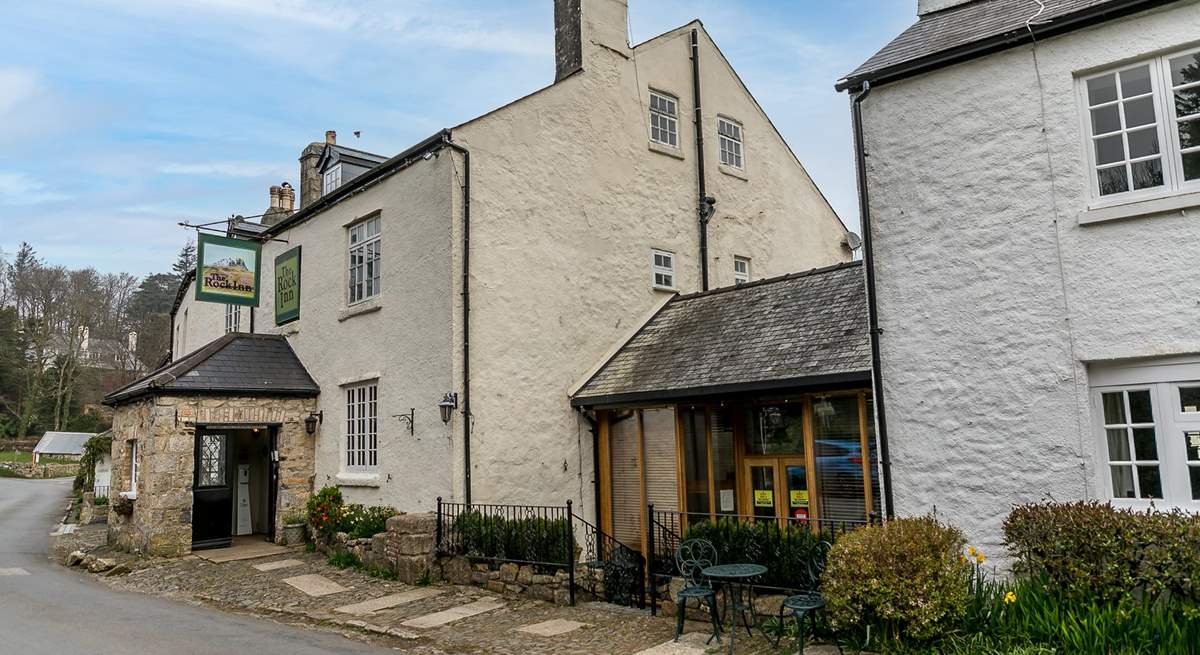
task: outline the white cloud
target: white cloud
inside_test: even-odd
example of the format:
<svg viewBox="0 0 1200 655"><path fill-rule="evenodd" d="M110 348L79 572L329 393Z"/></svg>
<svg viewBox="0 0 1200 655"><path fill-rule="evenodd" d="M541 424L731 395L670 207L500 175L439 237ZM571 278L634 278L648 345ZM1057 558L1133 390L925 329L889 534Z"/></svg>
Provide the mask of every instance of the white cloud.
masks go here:
<svg viewBox="0 0 1200 655"><path fill-rule="evenodd" d="M294 172L290 167L275 163L239 161L214 161L210 162L186 163L168 163L159 168L160 173L175 175L191 175L248 178L265 177L270 176L284 178Z"/></svg>
<svg viewBox="0 0 1200 655"><path fill-rule="evenodd" d="M23 173L6 173L0 172L0 204L9 205L33 205L64 200L70 197L66 194L49 190L45 184Z"/></svg>

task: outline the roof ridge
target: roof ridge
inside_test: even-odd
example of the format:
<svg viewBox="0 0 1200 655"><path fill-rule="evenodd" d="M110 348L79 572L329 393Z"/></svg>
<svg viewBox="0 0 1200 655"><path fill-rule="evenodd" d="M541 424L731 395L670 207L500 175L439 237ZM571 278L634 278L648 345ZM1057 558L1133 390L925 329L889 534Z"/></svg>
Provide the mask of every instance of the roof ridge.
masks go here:
<svg viewBox="0 0 1200 655"><path fill-rule="evenodd" d="M854 266L861 265L861 260L853 260L823 267L813 268L806 271L800 271L738 284L680 295L671 301L672 303L685 300L689 300L743 289L771 284L794 279L799 279L832 272Z"/></svg>

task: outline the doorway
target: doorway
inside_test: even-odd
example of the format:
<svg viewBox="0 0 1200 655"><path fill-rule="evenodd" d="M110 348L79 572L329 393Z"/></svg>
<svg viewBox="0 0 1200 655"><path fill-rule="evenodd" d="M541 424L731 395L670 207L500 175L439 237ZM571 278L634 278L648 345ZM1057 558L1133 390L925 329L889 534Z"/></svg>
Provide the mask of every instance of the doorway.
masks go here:
<svg viewBox="0 0 1200 655"><path fill-rule="evenodd" d="M743 460L743 479L748 486L743 496L749 502L752 515L757 519L769 520L783 518L805 520L812 516L806 460L802 457L748 457Z"/></svg>
<svg viewBox="0 0 1200 655"><path fill-rule="evenodd" d="M278 476L276 450L277 430L270 426L205 426L197 428L194 457L192 532L192 546L194 550L229 546L235 536L275 541L275 509L277 502Z"/></svg>

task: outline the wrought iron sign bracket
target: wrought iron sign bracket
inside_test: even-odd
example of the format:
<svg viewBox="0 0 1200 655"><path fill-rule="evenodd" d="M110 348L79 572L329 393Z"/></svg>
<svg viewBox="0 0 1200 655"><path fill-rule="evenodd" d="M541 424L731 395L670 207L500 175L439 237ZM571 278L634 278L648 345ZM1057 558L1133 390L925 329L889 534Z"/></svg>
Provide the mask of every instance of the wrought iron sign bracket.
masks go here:
<svg viewBox="0 0 1200 655"><path fill-rule="evenodd" d="M393 418L397 418L402 422L406 423L410 433L410 436L414 434L414 426L415 408L410 408L410 412L407 414L403 414L393 415Z"/></svg>

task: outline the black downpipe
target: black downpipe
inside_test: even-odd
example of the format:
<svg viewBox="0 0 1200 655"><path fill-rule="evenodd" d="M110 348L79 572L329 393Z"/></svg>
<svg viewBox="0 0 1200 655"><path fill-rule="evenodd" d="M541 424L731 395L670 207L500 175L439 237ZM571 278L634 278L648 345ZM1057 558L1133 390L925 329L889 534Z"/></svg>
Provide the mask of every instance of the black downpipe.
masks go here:
<svg viewBox="0 0 1200 655"><path fill-rule="evenodd" d="M864 263L867 291L869 328L871 339L871 352L873 387L873 399L877 420L877 432L882 470L885 517L894 518L893 492L882 376L880 347L879 342L882 331L879 326L876 302L876 290L871 222L868 187L866 173L866 154L862 127L861 104L870 93L870 82L863 82L862 89L853 99L852 109L860 214L864 244Z"/></svg>
<svg viewBox="0 0 1200 655"><path fill-rule="evenodd" d="M464 502L469 505L472 501L471 463L470 446L472 421L470 399L470 286L469 282L470 244L470 153L468 149L451 141L448 131L444 136L444 144L463 155L464 169L462 188L463 201L462 272L462 318L463 348L462 359L463 379L462 386L463 444L464 468Z"/></svg>
<svg viewBox="0 0 1200 655"><path fill-rule="evenodd" d="M702 291L707 291L709 286L708 243L708 228L709 212L707 212L703 130L698 41L698 29L691 29L691 54L694 118L694 127L696 147L696 164L698 188L697 205L700 234L700 250Z"/></svg>

